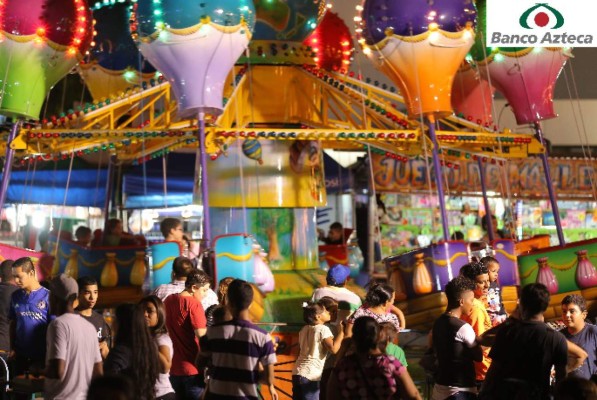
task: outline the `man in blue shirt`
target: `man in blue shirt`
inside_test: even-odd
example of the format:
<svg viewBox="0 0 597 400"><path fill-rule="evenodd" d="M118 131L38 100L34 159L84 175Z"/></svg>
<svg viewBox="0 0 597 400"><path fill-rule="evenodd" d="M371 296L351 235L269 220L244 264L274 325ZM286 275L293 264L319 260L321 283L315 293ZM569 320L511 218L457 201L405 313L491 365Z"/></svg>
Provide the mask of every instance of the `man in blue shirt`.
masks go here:
<svg viewBox="0 0 597 400"><path fill-rule="evenodd" d="M24 257L15 261L12 267L12 273L16 284L19 288L12 294L9 315L11 322L11 357L14 362L14 372L18 375L28 371L33 374L40 374L45 364L46 342L46 333L49 320L49 290L41 286L38 280L33 262L29 257Z"/></svg>
<svg viewBox="0 0 597 400"><path fill-rule="evenodd" d="M584 349L588 356L582 365L574 371L569 372L569 376L582 377L580 378L591 379L591 376L597 374L597 326L585 323L587 312L585 299L581 295L573 294L565 297L562 301L562 319L566 326L560 332L570 341Z"/></svg>

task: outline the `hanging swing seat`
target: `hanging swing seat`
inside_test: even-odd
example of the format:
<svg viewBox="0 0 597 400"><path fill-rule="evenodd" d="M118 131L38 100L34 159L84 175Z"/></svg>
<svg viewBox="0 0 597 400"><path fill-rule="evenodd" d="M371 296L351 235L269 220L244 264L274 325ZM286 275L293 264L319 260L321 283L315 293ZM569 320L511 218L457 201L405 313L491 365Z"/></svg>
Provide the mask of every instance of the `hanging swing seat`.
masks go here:
<svg viewBox="0 0 597 400"><path fill-rule="evenodd" d="M172 241L165 241L163 242L155 243L150 246L152 257L151 267L152 271L152 290L163 284L167 284L171 282L172 266L174 259L182 255L183 255L183 249L179 242Z"/></svg>
<svg viewBox="0 0 597 400"><path fill-rule="evenodd" d="M261 247L252 236L241 233L232 234L217 236L214 240L215 263L214 278L216 282L225 277L231 277L244 280L255 285L260 291L265 293L273 291L275 287L274 282L274 277L267 262L267 256L261 249Z"/></svg>
<svg viewBox="0 0 597 400"><path fill-rule="evenodd" d="M81 276L90 276L96 279L102 288L125 287L134 286L139 287L143 285L146 277L145 253L145 247L140 246L106 247L90 247L82 246L75 242L64 239L59 239L54 235L49 236L49 249L55 249L56 256L52 270L52 276L63 272L76 279Z"/></svg>

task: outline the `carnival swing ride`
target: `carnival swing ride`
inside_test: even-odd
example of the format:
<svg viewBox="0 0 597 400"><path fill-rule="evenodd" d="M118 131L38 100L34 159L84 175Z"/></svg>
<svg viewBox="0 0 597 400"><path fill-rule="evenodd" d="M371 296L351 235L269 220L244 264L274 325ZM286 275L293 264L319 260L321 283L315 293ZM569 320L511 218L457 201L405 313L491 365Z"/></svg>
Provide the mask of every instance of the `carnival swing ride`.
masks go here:
<svg viewBox="0 0 597 400"><path fill-rule="evenodd" d="M389 280L395 287L409 326L426 328L445 305L442 288L468 262L471 251L466 242L451 241L444 200L444 178L459 173L459 161L475 161L488 211L484 172L488 166L504 171L512 160L536 155L543 161L546 185L556 220L558 215L540 122L554 116L552 101L554 83L570 54L570 49L491 49L484 46L485 1L452 0L431 4L423 0L366 0L358 9L357 39L369 60L399 88L376 84L350 71L353 39L345 25L321 0L107 0L90 4L83 0L37 1L34 7L15 0L1 2L0 74L3 78L0 111L15 121L0 151L6 154L0 190L0 206L4 205L12 165L71 160L104 151L120 163L140 164L185 149L197 149L196 195L203 207L203 244L214 251L215 279L230 275L253 281L266 293L254 317L266 322L301 321L299 304L324 280L318 261L314 207L326 204L322 162L322 149L363 151L385 170L372 178L374 188L388 174L407 168L413 159L423 159L434 177L442 219L442 241L386 260ZM590 261L597 254L594 240L565 245L558 219L559 246L530 251L541 242L523 243L490 237L495 255L502 265L500 280L507 288L537 280L546 284L557 303L564 292L580 291L591 302L596 296L596 272ZM147 277L144 247L91 250L57 238L52 249L55 260L53 272L96 275L104 287L139 287ZM79 62L77 68L95 100L39 121L41 105L50 87ZM492 87L503 93L521 124L534 124L537 135L517 134L508 129L499 130L492 120ZM168 262L181 251L176 245L163 249L154 246L153 284L169 281ZM508 308L515 302L515 289L505 291ZM91 45L93 29L98 30L91 57L83 57ZM0 254L6 258L16 249L0 248ZM254 239L268 250L267 258ZM106 32L116 29L117 40Z"/></svg>

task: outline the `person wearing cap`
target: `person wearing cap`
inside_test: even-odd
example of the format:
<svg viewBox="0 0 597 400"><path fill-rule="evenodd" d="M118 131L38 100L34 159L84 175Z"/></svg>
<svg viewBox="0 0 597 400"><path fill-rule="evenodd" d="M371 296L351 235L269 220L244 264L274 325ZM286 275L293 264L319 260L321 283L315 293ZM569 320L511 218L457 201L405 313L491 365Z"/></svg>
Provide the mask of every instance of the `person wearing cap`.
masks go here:
<svg viewBox="0 0 597 400"><path fill-rule="evenodd" d="M66 399L81 400L85 399L92 378L103 375L102 359L97 341L97 333L94 326L78 314L75 309L78 304L78 285L74 279L64 274L60 274L50 281L50 309L57 318L48 325L47 336L46 367L44 389L44 399Z"/></svg>
<svg viewBox="0 0 597 400"><path fill-rule="evenodd" d="M315 290L312 296L312 302L316 302L325 296L330 297L338 302L338 315L336 321L331 321L337 323L342 321L361 306L362 302L359 296L345 287L346 282L350 275L350 268L341 264L336 264L329 269L326 278L327 286L315 289Z"/></svg>

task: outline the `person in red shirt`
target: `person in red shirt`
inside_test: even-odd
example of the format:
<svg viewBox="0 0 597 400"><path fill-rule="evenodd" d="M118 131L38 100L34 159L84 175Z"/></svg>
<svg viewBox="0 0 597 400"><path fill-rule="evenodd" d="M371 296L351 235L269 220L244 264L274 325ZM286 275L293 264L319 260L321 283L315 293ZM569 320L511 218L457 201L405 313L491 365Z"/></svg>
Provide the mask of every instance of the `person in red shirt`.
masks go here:
<svg viewBox="0 0 597 400"><path fill-rule="evenodd" d="M184 290L178 294L172 294L165 299L164 304L166 311L166 324L168 332L173 343L174 352L170 372L170 380L178 399L195 400L200 398L205 388L203 374L194 364L199 351L199 338L206 334L206 319L204 310L201 304L201 300L210 289L210 278L205 272L198 270L192 270L187 277Z"/></svg>

